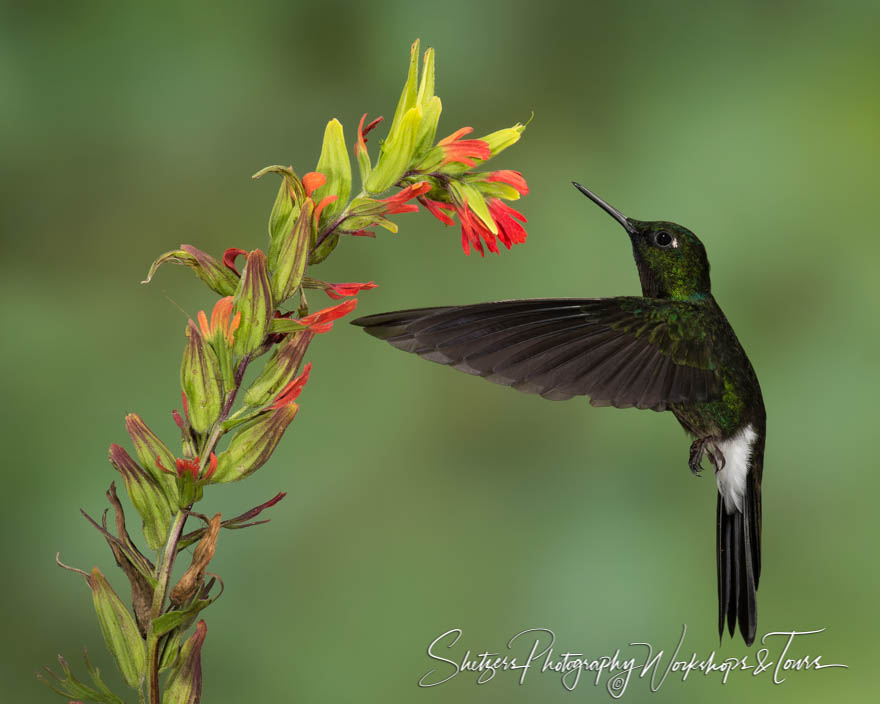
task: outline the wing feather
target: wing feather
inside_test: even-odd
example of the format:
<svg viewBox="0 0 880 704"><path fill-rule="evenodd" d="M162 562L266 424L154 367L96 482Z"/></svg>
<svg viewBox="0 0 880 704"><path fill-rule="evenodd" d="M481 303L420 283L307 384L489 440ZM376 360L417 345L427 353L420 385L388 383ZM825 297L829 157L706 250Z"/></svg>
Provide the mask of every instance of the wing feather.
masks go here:
<svg viewBox="0 0 880 704"><path fill-rule="evenodd" d="M672 404L706 401L719 396L723 388L712 356L711 337L694 322L699 319L693 303L621 296L604 299L538 299L400 311L364 317L354 321L372 335L385 340L397 348L519 390L552 399L565 399L580 395L588 395L592 404L665 410Z"/></svg>

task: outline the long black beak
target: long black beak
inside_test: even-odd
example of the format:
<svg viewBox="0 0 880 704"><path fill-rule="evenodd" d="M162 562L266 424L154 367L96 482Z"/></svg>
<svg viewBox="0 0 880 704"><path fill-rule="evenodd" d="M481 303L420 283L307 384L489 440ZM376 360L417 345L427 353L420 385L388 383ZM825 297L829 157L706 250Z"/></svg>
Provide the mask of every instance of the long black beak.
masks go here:
<svg viewBox="0 0 880 704"><path fill-rule="evenodd" d="M616 209L580 184L576 182L571 183L582 193L603 209L622 225L627 232L631 235L637 234L637 230L629 219Z"/></svg>

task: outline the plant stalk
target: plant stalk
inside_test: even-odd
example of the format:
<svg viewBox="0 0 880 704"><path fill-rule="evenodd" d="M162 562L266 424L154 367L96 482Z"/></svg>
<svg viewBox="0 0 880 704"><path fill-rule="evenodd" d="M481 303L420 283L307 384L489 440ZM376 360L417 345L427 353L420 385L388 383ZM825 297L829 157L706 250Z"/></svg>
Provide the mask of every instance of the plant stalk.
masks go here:
<svg viewBox="0 0 880 704"><path fill-rule="evenodd" d="M161 616L177 550L177 545L185 525L187 514L184 510L178 509L170 529L168 539L164 548L160 562L157 568L157 586L154 593L146 642L148 657L147 688L149 704L160 704L159 679L159 655L158 651L159 637L153 632L153 621Z"/></svg>

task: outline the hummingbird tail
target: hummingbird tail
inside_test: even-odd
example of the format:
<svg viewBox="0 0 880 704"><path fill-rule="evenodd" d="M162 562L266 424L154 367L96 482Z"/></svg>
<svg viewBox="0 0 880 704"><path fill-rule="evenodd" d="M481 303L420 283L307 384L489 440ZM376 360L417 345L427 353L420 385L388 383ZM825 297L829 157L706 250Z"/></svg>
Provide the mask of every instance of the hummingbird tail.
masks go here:
<svg viewBox="0 0 880 704"><path fill-rule="evenodd" d="M760 489L753 470L748 475L742 501L742 511L735 509L731 512L727 510L723 496L719 492L717 506L717 566L718 570L719 636L723 636L725 622L732 637L735 632L737 622L746 645L751 646L755 639L757 624L756 597L760 573L760 541L761 519Z"/></svg>

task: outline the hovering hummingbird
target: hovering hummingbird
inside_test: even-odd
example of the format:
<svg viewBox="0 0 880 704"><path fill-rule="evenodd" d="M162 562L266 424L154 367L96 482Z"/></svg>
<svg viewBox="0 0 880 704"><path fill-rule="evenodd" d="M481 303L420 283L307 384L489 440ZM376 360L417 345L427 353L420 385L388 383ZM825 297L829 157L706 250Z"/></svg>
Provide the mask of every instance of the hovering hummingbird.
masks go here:
<svg viewBox="0 0 880 704"><path fill-rule="evenodd" d="M688 467L698 476L704 453L714 466L718 493L716 514L719 635L723 635L725 621L732 637L738 621L743 640L751 646L756 636L756 598L761 566L761 489L766 419L759 381L730 324L711 293L708 261L704 246L692 231L669 221L639 221L627 217L578 183L573 185L615 219L629 234L642 288L643 297L516 300L408 310L365 316L353 323L402 350L517 389L557 401L587 394L592 405L671 411L694 440L690 448Z"/></svg>

